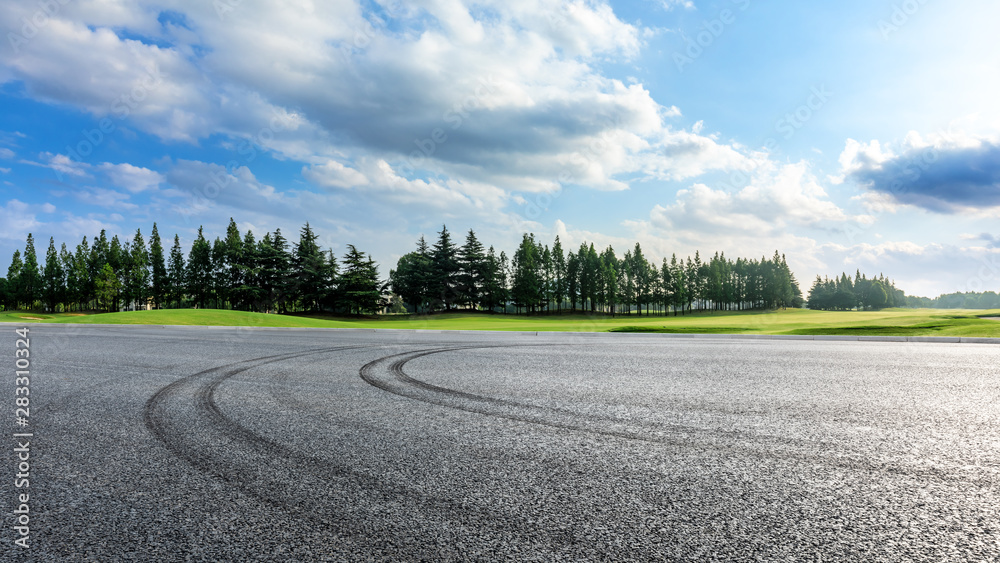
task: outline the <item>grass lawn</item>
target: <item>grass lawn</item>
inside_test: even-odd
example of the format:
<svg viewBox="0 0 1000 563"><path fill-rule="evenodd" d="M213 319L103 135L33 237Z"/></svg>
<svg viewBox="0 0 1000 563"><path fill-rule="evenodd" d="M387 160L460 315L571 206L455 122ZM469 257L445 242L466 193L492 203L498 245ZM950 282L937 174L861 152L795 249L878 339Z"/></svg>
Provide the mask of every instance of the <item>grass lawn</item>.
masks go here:
<svg viewBox="0 0 1000 563"><path fill-rule="evenodd" d="M271 315L236 311L182 309L98 314L13 312L0 312L0 322L21 323L148 324L167 325L422 329L429 330L479 330L524 331L706 333L747 334L954 336L1000 337L1000 321L980 318L987 316L1000 317L1000 310L891 309L875 312L831 312L794 309L765 312L714 312L675 317L618 316L556 315L531 317L464 312L447 314L384 316L376 318L348 318L325 315Z"/></svg>

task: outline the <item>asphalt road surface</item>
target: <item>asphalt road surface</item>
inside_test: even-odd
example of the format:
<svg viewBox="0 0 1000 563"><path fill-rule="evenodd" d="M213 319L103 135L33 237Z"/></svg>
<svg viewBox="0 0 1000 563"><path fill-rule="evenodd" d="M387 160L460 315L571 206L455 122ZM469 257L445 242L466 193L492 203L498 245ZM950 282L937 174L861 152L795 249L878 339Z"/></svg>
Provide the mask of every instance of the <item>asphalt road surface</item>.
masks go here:
<svg viewBox="0 0 1000 563"><path fill-rule="evenodd" d="M501 560L854 561L996 561L1000 554L1000 345L667 338L662 335L546 335L205 328L30 326L30 415L25 426L15 425L15 326L2 325L0 359L6 366L0 395L9 436L3 462L3 561ZM14 545L19 495L30 491L28 549ZM30 487L15 488L20 432L30 436Z"/></svg>

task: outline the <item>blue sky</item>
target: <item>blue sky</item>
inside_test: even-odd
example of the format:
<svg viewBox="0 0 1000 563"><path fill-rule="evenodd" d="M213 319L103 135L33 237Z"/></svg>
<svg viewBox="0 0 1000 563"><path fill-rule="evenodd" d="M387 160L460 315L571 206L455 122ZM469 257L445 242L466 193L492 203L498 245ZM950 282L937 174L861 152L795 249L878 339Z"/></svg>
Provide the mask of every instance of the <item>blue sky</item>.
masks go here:
<svg viewBox="0 0 1000 563"><path fill-rule="evenodd" d="M306 220L338 255L349 242L374 255L385 274L422 233L432 239L442 223L459 234L473 227L485 242L509 252L525 231L575 247L585 240L623 253L638 240L651 258L723 251L730 257L785 254L805 291L817 273L883 272L911 295L1000 288L1000 54L994 37L1000 6L985 0L842 1L834 5L754 0L615 2L335 1L312 3L52 0L2 3L0 13L0 269L32 231L42 254L49 237L72 246L104 229L125 239L157 222L161 236L189 243L199 226L220 237L231 217L258 237L279 227L292 238Z"/></svg>

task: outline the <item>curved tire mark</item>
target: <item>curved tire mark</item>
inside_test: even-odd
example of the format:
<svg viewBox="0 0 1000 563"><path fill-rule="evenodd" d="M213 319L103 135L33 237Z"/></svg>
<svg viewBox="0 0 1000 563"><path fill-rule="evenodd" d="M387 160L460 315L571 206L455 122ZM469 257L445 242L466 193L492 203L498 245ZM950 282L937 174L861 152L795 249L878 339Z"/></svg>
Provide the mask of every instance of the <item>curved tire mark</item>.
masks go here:
<svg viewBox="0 0 1000 563"><path fill-rule="evenodd" d="M460 498L433 496L423 492L417 483L385 480L330 459L311 455L254 432L223 412L215 398L215 393L224 382L253 368L307 356L368 347L364 346L345 346L261 357L208 369L177 380L157 391L146 403L144 417L147 428L173 454L195 469L215 477L264 503L325 528L334 528L340 536L364 543L372 536L383 539L388 531L378 525L382 513L411 513L407 526L419 530L430 522L448 522L446 529L458 529L469 516L493 532L530 538L545 538L557 545L561 540L559 533L547 530L514 514L499 514L491 507L472 505ZM404 539L415 530L390 530ZM414 553L415 558L426 558L428 553ZM191 410L179 416L175 410Z"/></svg>
<svg viewBox="0 0 1000 563"><path fill-rule="evenodd" d="M462 350L510 347L482 345L429 349L391 355L370 362L361 368L360 375L367 383L391 393L424 402L463 411L565 430L696 449L730 451L738 455L751 455L791 461L816 463L846 469L881 472L950 481L964 482L987 487L995 485L989 478L974 478L939 468L916 467L895 461L831 455L812 452L797 452L777 448L783 446L815 448L815 443L729 430L699 428L680 425L657 425L626 421L610 416L593 415L556 407L543 407L509 400L478 395L435 385L409 377L402 368L411 360L434 354Z"/></svg>

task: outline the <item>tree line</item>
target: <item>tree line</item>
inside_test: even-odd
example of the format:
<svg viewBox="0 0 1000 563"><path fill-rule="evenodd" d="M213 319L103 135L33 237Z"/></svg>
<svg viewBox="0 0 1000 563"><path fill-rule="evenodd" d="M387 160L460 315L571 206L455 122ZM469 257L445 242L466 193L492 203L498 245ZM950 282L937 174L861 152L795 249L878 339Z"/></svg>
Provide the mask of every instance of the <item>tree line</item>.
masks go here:
<svg viewBox="0 0 1000 563"><path fill-rule="evenodd" d="M566 251L557 235L551 246L543 244L532 234L525 234L512 257L484 246L471 228L460 246L444 225L432 246L421 236L414 251L401 256L386 282L379 279L378 266L370 256L350 244L340 260L319 245L318 237L308 223L300 230L298 243L290 243L278 229L257 240L251 230L242 235L232 218L224 235L210 242L201 227L186 253L175 233L171 249L164 248L155 222L147 242L139 228L131 240L109 239L104 231L90 241L86 236L73 250L63 243L58 251L51 237L43 265L39 263L32 234L28 235L24 251L15 251L6 278L0 278L0 303L8 309L41 307L49 311L114 311L153 308L226 308L263 312L325 311L358 314L377 313L392 303L394 312L404 312L403 302L418 313L459 309L532 313L571 311L610 314L684 314L701 310L752 310L803 306L801 291L783 256L777 252L770 258L729 260L722 252L705 261L697 251L693 257L663 259L659 264L647 259L638 242L621 257L609 246L599 253L591 242Z"/></svg>
<svg viewBox="0 0 1000 563"><path fill-rule="evenodd" d="M934 298L907 296L907 306L917 308L967 309L1000 309L1000 294L992 291L984 292L958 292L940 295Z"/></svg>
<svg viewBox="0 0 1000 563"><path fill-rule="evenodd" d="M51 312L90 310L113 311L153 308L208 307L264 312L322 311L327 310L361 314L378 312L385 306L384 287L373 259L350 244L338 263L331 249L321 250L317 236L308 223L300 230L298 243L290 243L278 229L257 240L250 229L243 236L231 218L225 236L209 242L201 228L186 254L176 233L169 252L163 247L155 222L147 245L139 228L131 240L122 241L115 235L109 241L104 230L90 243L86 237L72 250L64 242L58 252L51 236L43 265L39 264L32 234L28 234L24 253L15 250L6 278L0 278L0 303L7 309L32 309L40 306Z"/></svg>
<svg viewBox="0 0 1000 563"><path fill-rule="evenodd" d="M557 235L551 247L538 241L533 234L527 232L511 258L490 246L487 250L470 228L461 247L454 240L444 225L432 246L421 235L415 250L402 256L390 272L389 285L414 311L427 312L464 308L506 312L508 307L527 313L574 311L611 314L683 314L698 310L747 310L803 306L801 291L783 256L776 251L772 258L730 260L718 252L706 263L699 255L680 260L674 255L658 264L647 260L638 242L620 258L611 246L598 253L592 243L583 243L578 249L566 251Z"/></svg>
<svg viewBox="0 0 1000 563"><path fill-rule="evenodd" d="M854 280L844 272L840 277L829 278L817 276L810 290L807 302L808 309L825 310L878 310L887 308L908 306L908 299L903 291L895 287L894 282L880 275L871 279L857 271Z"/></svg>

